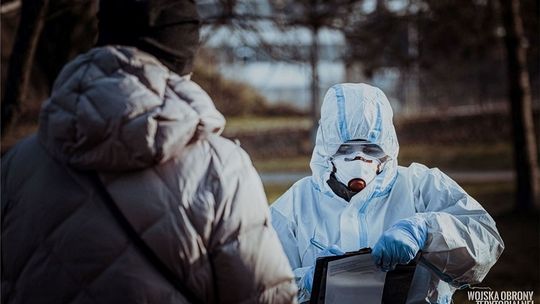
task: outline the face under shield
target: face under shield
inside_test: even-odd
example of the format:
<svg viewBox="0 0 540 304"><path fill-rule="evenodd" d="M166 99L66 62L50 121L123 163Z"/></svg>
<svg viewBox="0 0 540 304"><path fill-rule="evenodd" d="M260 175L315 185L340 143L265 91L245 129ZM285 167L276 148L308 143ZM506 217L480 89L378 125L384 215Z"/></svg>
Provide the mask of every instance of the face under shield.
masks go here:
<svg viewBox="0 0 540 304"><path fill-rule="evenodd" d="M341 145L337 151L332 157L331 160L334 167L334 173L337 180L346 186L351 192L358 192L364 189L368 184L374 180L377 175L383 171L385 165L390 158L382 149L381 147L365 140L351 140Z"/></svg>

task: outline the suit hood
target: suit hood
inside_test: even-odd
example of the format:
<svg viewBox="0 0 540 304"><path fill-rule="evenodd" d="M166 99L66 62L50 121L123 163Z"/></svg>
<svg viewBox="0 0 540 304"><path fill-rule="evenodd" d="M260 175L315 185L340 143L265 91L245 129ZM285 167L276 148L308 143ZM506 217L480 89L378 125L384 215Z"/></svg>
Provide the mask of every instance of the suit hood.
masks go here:
<svg viewBox="0 0 540 304"><path fill-rule="evenodd" d="M391 159L386 165L384 171L376 177L371 188L373 196L386 193L390 190L397 173L397 158L399 150L399 146L393 122L393 113L388 99L380 89L366 84L345 83L335 85L329 89L325 96L321 110L321 117L317 131L315 147L311 159L310 165L314 182L319 189L326 194L331 196L335 195L328 186L326 182L329 178L332 171L331 157L335 154L341 144L354 139L363 139L379 145Z"/></svg>
<svg viewBox="0 0 540 304"><path fill-rule="evenodd" d="M50 97L42 107L38 135L40 142L53 157L76 168L88 170L117 171L140 169L162 163L180 154L193 139L213 133L221 133L225 123L224 117L217 111L209 96L195 83L170 71L155 58L135 48L116 46L107 46L94 49L78 57L65 66L56 80Z"/></svg>

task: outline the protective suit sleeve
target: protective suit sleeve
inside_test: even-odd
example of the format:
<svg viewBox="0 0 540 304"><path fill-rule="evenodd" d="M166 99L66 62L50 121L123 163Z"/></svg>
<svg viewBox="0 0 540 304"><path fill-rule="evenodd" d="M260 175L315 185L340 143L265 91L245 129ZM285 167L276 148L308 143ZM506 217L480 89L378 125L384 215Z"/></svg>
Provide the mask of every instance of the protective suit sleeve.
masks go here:
<svg viewBox="0 0 540 304"><path fill-rule="evenodd" d="M308 279L310 272L313 272L313 266L301 267L301 261L297 241L295 235L295 229L292 222L281 212L275 207L281 204L280 201L285 200L291 193L286 193L270 208L271 212L272 224L277 233L286 255L293 270L295 281L298 288L298 301L301 303L309 301L311 289L307 287L311 285Z"/></svg>
<svg viewBox="0 0 540 304"><path fill-rule="evenodd" d="M244 151L239 148L240 153L235 153L223 161L224 171L220 178L220 190L216 191L220 202L215 212L215 231L212 238L213 246L210 254L218 297L218 302L223 303L295 303L297 290L294 280L293 274L276 234L272 227L265 193L258 175Z"/></svg>
<svg viewBox="0 0 540 304"><path fill-rule="evenodd" d="M297 225L294 219L293 201L295 192L298 188L296 188L298 184L295 184L270 207L271 212L272 224L277 233L286 255L293 270L295 280L298 287L298 299L300 303L306 302L310 300L314 271L314 260L313 265L302 267L301 254L296 236L297 234ZM316 257L335 255L340 255L345 253L338 246L333 245L319 251Z"/></svg>
<svg viewBox="0 0 540 304"><path fill-rule="evenodd" d="M286 255L293 270L296 268L301 267L301 263L297 239L296 238L296 228L294 224L288 217L284 215L282 211L275 207L290 194L287 192L274 203L270 208L272 225L276 232Z"/></svg>
<svg viewBox="0 0 540 304"><path fill-rule="evenodd" d="M504 248L504 243L497 230L495 222L479 203L470 196L450 178L437 169L428 169L422 165L411 165L416 184L414 185L417 214L414 216L423 218L427 224L427 240L422 249L422 257L444 274L453 281L449 283L455 287L464 284L473 284L481 282L501 254Z"/></svg>

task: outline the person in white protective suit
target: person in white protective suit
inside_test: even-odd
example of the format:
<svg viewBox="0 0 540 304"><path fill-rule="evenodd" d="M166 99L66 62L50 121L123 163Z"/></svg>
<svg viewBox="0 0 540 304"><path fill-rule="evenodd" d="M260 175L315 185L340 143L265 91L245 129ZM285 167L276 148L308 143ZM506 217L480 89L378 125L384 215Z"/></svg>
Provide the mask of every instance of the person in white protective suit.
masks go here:
<svg viewBox="0 0 540 304"><path fill-rule="evenodd" d="M481 282L503 251L504 245L491 216L453 180L436 168L430 169L423 165L414 163L407 167L398 166L397 159L399 146L392 120L393 113L387 98L380 89L364 84L337 84L328 90L321 109L321 117L311 161L312 176L306 177L297 182L271 206L272 221L294 272L299 289L300 302L309 300L316 258L371 247L374 263L384 271L392 270L398 264L407 264L420 252L422 257L414 276L406 303L450 303L454 291L458 288Z"/></svg>

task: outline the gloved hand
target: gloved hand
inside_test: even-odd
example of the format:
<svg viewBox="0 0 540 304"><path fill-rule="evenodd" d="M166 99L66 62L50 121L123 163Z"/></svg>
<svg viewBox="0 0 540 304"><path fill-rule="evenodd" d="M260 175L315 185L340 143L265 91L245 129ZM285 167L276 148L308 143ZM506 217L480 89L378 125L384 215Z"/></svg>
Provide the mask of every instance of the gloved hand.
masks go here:
<svg viewBox="0 0 540 304"><path fill-rule="evenodd" d="M316 258L327 256L330 256L341 255L345 253L338 247L339 246L333 245L318 253ZM308 290L311 293L313 283L313 279L315 267L315 265L312 265L306 273L304 277L304 288Z"/></svg>
<svg viewBox="0 0 540 304"><path fill-rule="evenodd" d="M422 217L414 216L400 221L384 232L373 248L372 255L375 264L384 271L389 271L394 269L397 264L407 264L414 258L420 249L424 247L427 237L427 223Z"/></svg>

